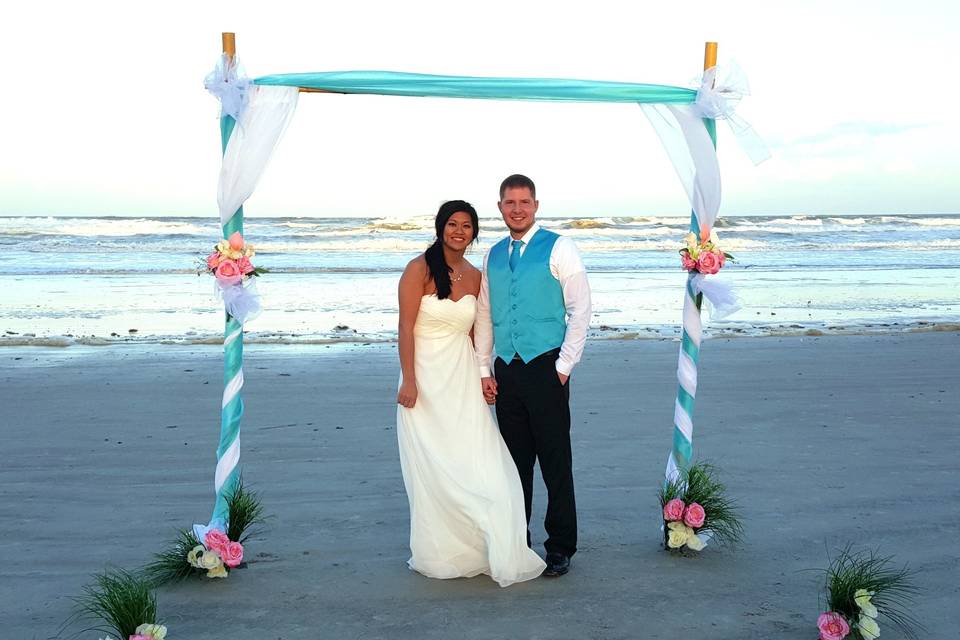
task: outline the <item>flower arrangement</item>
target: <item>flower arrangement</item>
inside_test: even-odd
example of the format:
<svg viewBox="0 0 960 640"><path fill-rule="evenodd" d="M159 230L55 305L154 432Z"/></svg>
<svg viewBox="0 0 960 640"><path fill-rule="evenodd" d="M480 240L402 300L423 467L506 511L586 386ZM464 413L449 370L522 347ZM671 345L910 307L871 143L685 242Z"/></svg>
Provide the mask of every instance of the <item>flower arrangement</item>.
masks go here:
<svg viewBox="0 0 960 640"><path fill-rule="evenodd" d="M167 630L165 626L153 624L143 624L138 626L134 634L129 636L128 640L165 640ZM104 640L112 640L108 635Z"/></svg>
<svg viewBox="0 0 960 640"><path fill-rule="evenodd" d="M216 284L215 290L218 297L223 299L227 314L241 324L258 316L262 309L259 296L252 279L268 271L259 267L254 267L251 260L255 255L254 246L246 242L240 232L234 232L226 239L220 241L205 259L200 258L197 274L208 273L214 275Z"/></svg>
<svg viewBox="0 0 960 640"><path fill-rule="evenodd" d="M241 478L235 488L227 497L229 520L225 531L213 529L206 533L203 540L199 540L192 529L179 530L177 537L165 551L155 555L155 559L143 569L143 573L151 584L157 586L170 582L183 580L191 577L226 578L230 570L241 566L244 555L243 543L254 533L254 527L266 522L259 496L245 487Z"/></svg>
<svg viewBox="0 0 960 640"><path fill-rule="evenodd" d="M679 250L682 267L689 272L696 272L707 275L718 273L728 259L734 262L734 257L730 254L723 251L717 246L717 233L704 226L699 237L692 231L685 236L686 247Z"/></svg>
<svg viewBox="0 0 960 640"><path fill-rule="evenodd" d="M891 567L892 558L879 556L871 551L853 553L849 545L831 562L826 572L825 588L827 596L827 611L818 615L819 640L843 640L849 636L850 640L874 640L880 636L880 625L877 619L882 616L899 628L904 635L913 639L922 627L909 613L914 597L919 590L911 582L911 573L907 568L896 569Z"/></svg>
<svg viewBox="0 0 960 640"><path fill-rule="evenodd" d="M75 610L70 622L79 618L91 618L98 619L106 626L92 627L93 630L115 633L120 639L135 640L164 640L167 632L166 627L158 623L156 598L148 581L141 576L117 569L109 569L94 577L94 583L85 587L81 596L75 599ZM112 640L108 634L105 640Z"/></svg>
<svg viewBox="0 0 960 640"><path fill-rule="evenodd" d="M222 287L226 287L242 283L247 277L257 277L267 272L265 269L254 267L250 260L255 256L254 245L246 243L240 232L234 232L229 238L221 240L207 257L204 264L205 270L215 276L218 284Z"/></svg>
<svg viewBox="0 0 960 640"><path fill-rule="evenodd" d="M187 555L187 562L195 569L205 571L208 578L226 578L228 574L228 568L236 568L243 560L243 548L240 542L230 540L224 532L215 529L206 533L203 543L195 545Z"/></svg>
<svg viewBox="0 0 960 640"><path fill-rule="evenodd" d="M709 538L721 543L735 544L742 539L743 528L735 503L726 496L725 486L717 480L715 467L708 463L700 462L678 471L676 479L665 482L659 493L664 525L664 547L669 550L680 550L685 547L697 552L704 548Z"/></svg>

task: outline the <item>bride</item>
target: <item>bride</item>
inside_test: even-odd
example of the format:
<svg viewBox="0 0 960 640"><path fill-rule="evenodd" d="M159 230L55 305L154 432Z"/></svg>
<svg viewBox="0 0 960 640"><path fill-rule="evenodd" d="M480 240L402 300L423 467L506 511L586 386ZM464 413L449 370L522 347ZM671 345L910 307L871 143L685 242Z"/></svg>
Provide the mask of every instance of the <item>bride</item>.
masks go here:
<svg viewBox="0 0 960 640"><path fill-rule="evenodd" d="M398 394L397 429L402 473L409 502L411 526L409 567L431 578L454 578L488 574L503 587L540 576L546 564L527 546L524 501L518 473L483 396L471 335L482 274L464 258L464 251L476 239L479 229L477 213L469 203L460 200L443 203L435 219L437 240L420 256L408 263L399 283L399 348L401 379Z"/></svg>

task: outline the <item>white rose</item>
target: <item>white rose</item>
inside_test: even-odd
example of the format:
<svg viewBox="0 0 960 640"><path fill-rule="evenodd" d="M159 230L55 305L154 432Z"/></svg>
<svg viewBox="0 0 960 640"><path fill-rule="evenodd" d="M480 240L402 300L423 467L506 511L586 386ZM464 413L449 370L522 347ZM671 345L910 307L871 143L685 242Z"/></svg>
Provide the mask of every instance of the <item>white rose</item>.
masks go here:
<svg viewBox="0 0 960 640"><path fill-rule="evenodd" d="M136 634L152 637L155 640L165 640L167 630L165 626L154 624L142 624L136 628Z"/></svg>
<svg viewBox="0 0 960 640"><path fill-rule="evenodd" d="M200 562L201 568L209 570L224 565L220 556L216 551L205 551L200 558Z"/></svg>
<svg viewBox="0 0 960 640"><path fill-rule="evenodd" d="M867 640L873 640L880 636L880 629L875 619L865 615L861 615L859 619L858 626L861 635Z"/></svg>

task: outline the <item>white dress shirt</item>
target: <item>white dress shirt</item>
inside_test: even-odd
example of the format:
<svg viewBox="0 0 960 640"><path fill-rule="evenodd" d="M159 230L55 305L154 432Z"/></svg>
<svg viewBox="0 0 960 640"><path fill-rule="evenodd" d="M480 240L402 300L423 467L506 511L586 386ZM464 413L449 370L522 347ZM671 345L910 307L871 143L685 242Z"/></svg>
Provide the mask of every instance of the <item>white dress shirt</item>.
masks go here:
<svg viewBox="0 0 960 640"><path fill-rule="evenodd" d="M549 265L551 273L559 282L562 290L567 318L566 332L556 364L556 371L568 376L581 358L591 315L591 297L586 272L579 252L571 239L561 235L556 241L551 251ZM478 309L474 329L474 340L481 377L491 376L494 341L490 308L489 285L487 270L489 250L483 260L482 278L478 301ZM523 243L519 249L522 255L534 234L542 227L536 222L520 239ZM507 251L513 252L512 245Z"/></svg>

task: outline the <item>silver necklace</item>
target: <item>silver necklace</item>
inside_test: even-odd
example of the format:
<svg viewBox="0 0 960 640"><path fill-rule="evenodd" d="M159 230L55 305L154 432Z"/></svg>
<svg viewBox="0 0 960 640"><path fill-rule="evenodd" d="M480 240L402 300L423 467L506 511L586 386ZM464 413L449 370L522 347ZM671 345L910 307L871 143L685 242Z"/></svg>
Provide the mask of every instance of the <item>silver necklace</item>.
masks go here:
<svg viewBox="0 0 960 640"><path fill-rule="evenodd" d="M463 276L463 269L458 273L450 266L451 276L451 283L460 282Z"/></svg>

